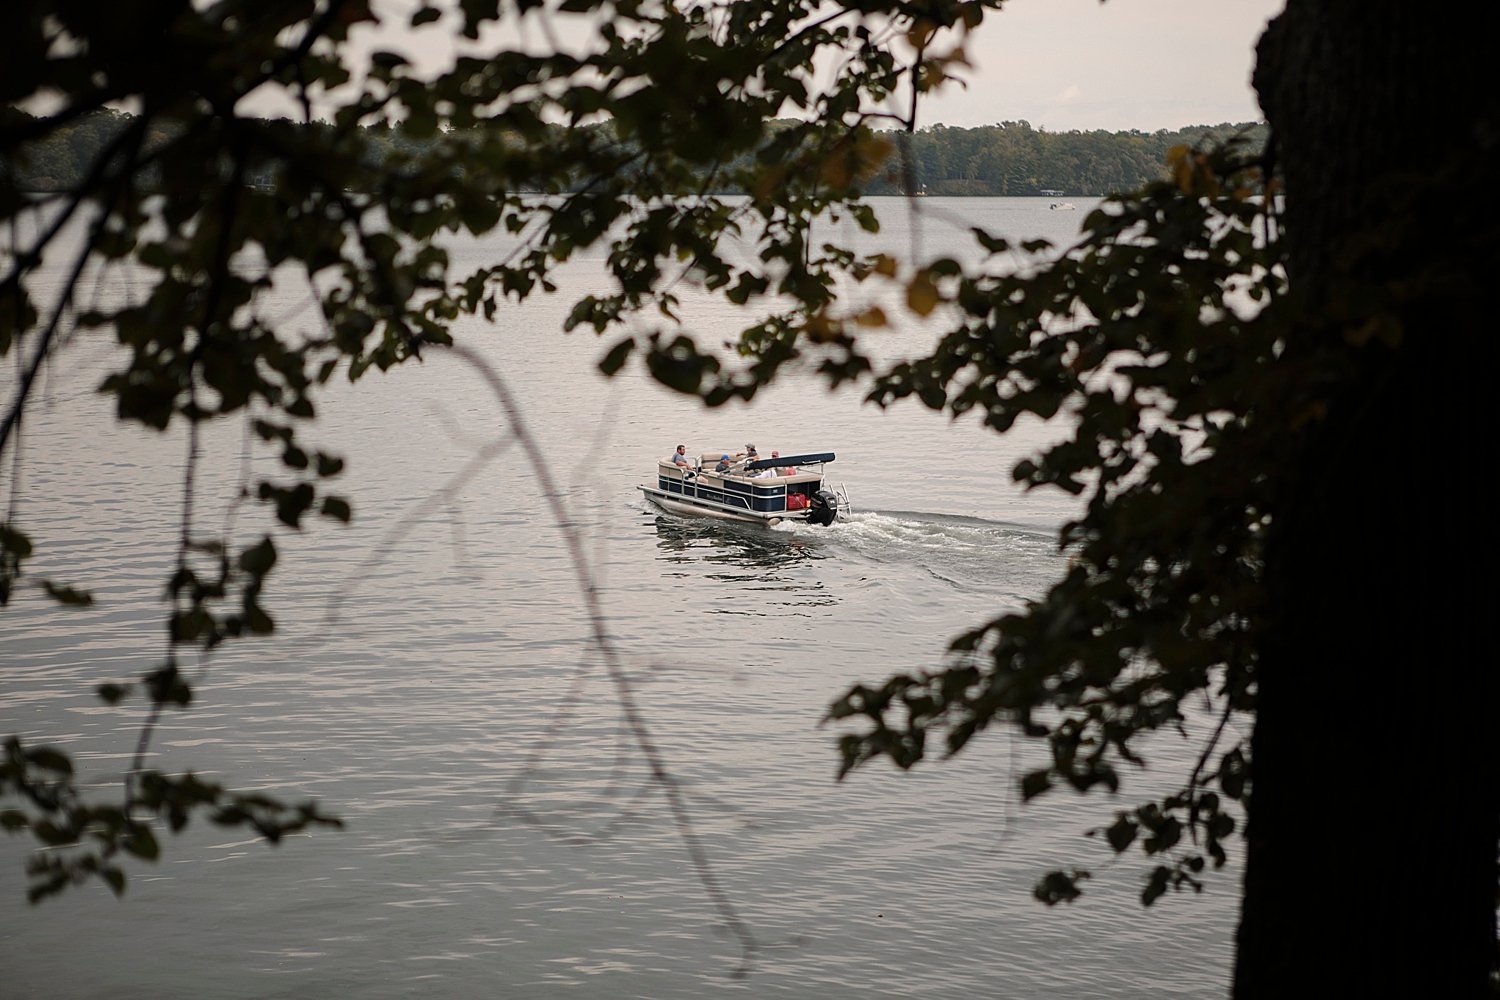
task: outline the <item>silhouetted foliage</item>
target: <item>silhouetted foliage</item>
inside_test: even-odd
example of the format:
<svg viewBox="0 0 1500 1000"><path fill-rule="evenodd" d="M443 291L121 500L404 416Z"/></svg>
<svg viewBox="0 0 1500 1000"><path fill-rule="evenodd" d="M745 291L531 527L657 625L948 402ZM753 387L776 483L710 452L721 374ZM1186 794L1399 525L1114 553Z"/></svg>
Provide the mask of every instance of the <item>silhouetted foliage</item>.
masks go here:
<svg viewBox="0 0 1500 1000"><path fill-rule="evenodd" d="M349 33L374 26L376 16L359 0L187 4L163 0L103 5L16 2L0 9L8 56L0 64L0 268L0 354L16 360L0 425L0 455L15 460L39 372L63 354L75 331L108 330L123 348L119 365L103 382L120 420L159 430L186 427L190 446L175 566L167 583L166 654L145 676L106 683L97 693L108 705L145 705L146 719L119 793L103 804L77 786L65 751L15 743L0 779L4 824L51 849L32 862L34 898L96 875L121 890L123 856L156 857L155 829L179 829L194 816L252 828L272 839L310 822L334 822L310 805L294 806L145 768L156 720L194 697L181 660L276 628L266 589L280 553L269 531L235 538L193 513L201 425L231 418L280 456L282 472L243 484L275 523L295 531L353 516L355 506L334 488L343 461L305 440L322 386L449 347L451 322L553 289L550 271L583 248L608 241L608 287L575 307L569 324L604 328L629 313L660 315L664 331L607 355L612 368L636 351L663 383L691 391L722 366L689 350L671 327L680 276L742 305L774 305L784 361L807 318L825 310L852 258L809 237L815 218L835 211L877 225L857 196L891 148L874 128L901 122L884 104L911 73L934 84L995 0L825 7L808 0L783 4L463 3L405 11L406 28L455 40L461 50L450 70L423 77L402 54L380 48L356 66ZM11 502L0 524L0 603L39 596L74 603L89 600L83 582L37 579L27 571L35 546L12 479ZM498 231L521 235L521 250L470 274L453 274L440 236ZM273 322L256 306L274 281L305 281L322 312L310 330ZM519 17L550 37L556 19L590 28L579 45L546 52L483 40L490 29ZM139 295L84 304L75 296L83 274L127 260ZM301 120L265 120L247 110L254 99L280 98ZM824 53L836 56L844 70L824 87L814 68ZM748 264L720 241L744 237L756 246ZM43 260L60 269L61 284L36 285ZM749 395L775 364L761 369L732 394ZM719 189L750 192L732 203L712 196Z"/></svg>
<svg viewBox="0 0 1500 1000"><path fill-rule="evenodd" d="M1076 186L1042 171L1061 159L1081 192L1125 184L1133 168L1097 155L1098 137L1042 134L1022 124L911 134L916 116L887 110L905 80L932 87L961 56L962 37L998 2L720 4L518 4L507 17L599 14L597 42L575 53L482 47L432 79L418 79L403 56L382 51L352 89L341 43L371 15L360 3L10 6L0 19L16 57L0 65L0 99L12 105L60 93L58 110L0 117L0 220L39 220L27 242L1 250L0 353L22 355L0 442L10 450L37 371L55 352L64 326L113 330L130 357L106 385L123 419L158 428L234 416L281 450L285 471L255 490L284 525L351 516L351 503L328 489L341 464L301 440L320 387L339 372L353 379L448 345L450 322L552 289L550 269L584 247L607 242L609 287L575 304L567 325L615 335L600 365L612 373L637 360L663 384L714 405L752 397L787 365L812 366L833 386L860 381L880 406L911 398L1005 432L1019 418L1067 416L1071 433L1013 470L1018 482L1081 494L1085 512L1061 533L1071 566L1047 595L952 640L946 661L851 690L833 706L845 770L882 757L905 769L1002 724L1046 744L1048 765L1019 778L1028 799L1057 788L1126 790L1155 733L1183 728L1198 703L1200 762L1170 796L1121 808L1098 833L1116 853L1143 852L1142 902L1199 884L1250 824L1236 992L1275 997L1290 981L1317 983L1319 993L1480 994L1493 970L1500 777L1490 740L1495 674L1481 650L1479 587L1440 567L1413 525L1430 521L1479 534L1486 566L1494 537L1470 480L1484 392L1466 380L1489 369L1497 232L1490 213L1462 207L1495 176L1500 121L1476 31L1455 41L1451 22L1391 0L1344 6L1293 0L1263 45L1258 79L1273 137L1171 147L1165 177L1092 212L1076 247L1020 246L975 230L995 266L865 256L812 237L813 220L835 216L879 228L862 195L885 185L990 194ZM78 850L35 865L35 895L96 873L120 889L119 854L155 857L154 819L177 829L195 810L275 836L323 815L133 766L121 807L84 801L63 752L11 742L0 780L5 826ZM177 656L274 627L261 597L277 555L269 539L218 538L184 516L165 661L144 678L100 690L107 702L142 697L155 713L191 700ZM907 318L847 304L835 292L847 281L889 285L912 315L950 321L931 355L879 370L859 336ZM675 325L674 281L682 276L748 311L735 352L704 350ZM23 155L87 125L108 130L88 165L59 194L37 198L18 186ZM326 332L293 337L250 309L275 268L299 270L319 292ZM87 312L72 307L78 273L94 260L130 259L151 276L139 303ZM28 577L24 510L0 523L0 601L16 600L28 582L58 601L86 601L82 587ZM525 236L522 253L457 276L435 236L500 228ZM38 303L28 280L64 222L77 218L88 232L62 292ZM420 6L411 23L478 40L497 6L465 0L455 12ZM301 124L245 118L240 99L267 86L304 108ZM1048 872L1035 891L1048 904L1077 899L1087 871ZM823 90L811 68L828 52L844 70ZM313 127L313 101L335 105L327 123ZM753 242L753 254L728 254L726 238ZM250 248L265 265L237 267Z"/></svg>
<svg viewBox="0 0 1500 1000"><path fill-rule="evenodd" d="M1001 433L1023 417L1069 416L1071 433L1012 472L1018 482L1084 495L1087 513L1061 531L1071 568L1046 597L954 639L946 669L905 675L850 691L831 708L833 718L863 720L869 728L841 739L845 771L880 755L905 768L922 760L936 734L943 754L957 753L981 730L1005 720L1050 746L1052 765L1022 777L1027 800L1058 786L1119 790L1129 772L1145 764L1138 738L1157 730L1182 728L1190 700L1207 700L1219 717L1203 741L1201 764L1164 800L1121 811L1104 833L1117 853L1135 847L1166 862L1151 868L1141 898L1149 905L1168 888L1198 887L1206 864L1223 865L1228 837L1241 827L1247 747L1225 723L1255 707L1255 642L1262 619L1260 572L1274 484L1266 469L1289 420L1298 419L1295 374L1277 366L1289 306L1270 204L1259 195L1260 169L1233 145L1213 155L1176 150L1172 179L1109 201L1084 221L1084 240L1054 260L1042 255L1033 267L967 274L953 261L936 261L924 272L935 297L955 307L962 319L929 357L896 365L876 378L872 399L885 406L908 396L957 415L975 413ZM1038 885L1037 896L1051 903L1077 897L1078 873L1052 872ZM975 232L992 254L1017 252L1001 239ZM1021 253L1051 254L1039 243Z"/></svg>

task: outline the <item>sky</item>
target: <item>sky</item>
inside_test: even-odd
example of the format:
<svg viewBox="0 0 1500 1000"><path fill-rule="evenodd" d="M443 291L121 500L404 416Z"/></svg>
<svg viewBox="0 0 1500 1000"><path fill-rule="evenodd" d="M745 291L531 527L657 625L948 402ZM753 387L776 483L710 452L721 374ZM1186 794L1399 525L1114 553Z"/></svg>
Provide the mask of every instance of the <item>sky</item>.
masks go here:
<svg viewBox="0 0 1500 1000"><path fill-rule="evenodd" d="M991 11L968 45L967 88L950 82L919 106L918 128L938 124L969 128L1020 119L1047 131L1176 129L1193 125L1254 121L1262 117L1250 85L1255 45L1268 19L1278 13L1285 0L1009 0L1000 11ZM424 70L452 63L454 34L436 25L415 33L404 27L419 0L376 0L375 6L388 26L356 43L357 48L376 45L404 51ZM546 33L539 32L535 20L493 29L522 47L562 45L568 48L586 49L596 30L587 20L570 24L554 16Z"/></svg>
<svg viewBox="0 0 1500 1000"><path fill-rule="evenodd" d="M966 91L951 83L919 109L918 127L936 123L970 128L1007 120L1025 120L1049 131L1174 129L1189 125L1260 120L1262 116L1249 82L1254 63L1254 47L1266 22L1284 6L1284 0L1032 0L1012 0L999 13L990 13L969 46L969 59L974 65Z"/></svg>

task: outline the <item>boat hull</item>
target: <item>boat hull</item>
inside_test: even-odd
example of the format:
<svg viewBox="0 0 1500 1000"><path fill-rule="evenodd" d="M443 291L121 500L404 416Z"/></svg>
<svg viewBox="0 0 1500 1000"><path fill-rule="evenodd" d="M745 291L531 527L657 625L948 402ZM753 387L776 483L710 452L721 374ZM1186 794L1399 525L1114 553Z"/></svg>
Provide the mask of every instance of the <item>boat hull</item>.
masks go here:
<svg viewBox="0 0 1500 1000"><path fill-rule="evenodd" d="M733 511L711 502L673 494L645 486L638 487L647 499L668 512L684 516L701 516L736 522L775 525L786 519L788 514L763 514L752 512Z"/></svg>

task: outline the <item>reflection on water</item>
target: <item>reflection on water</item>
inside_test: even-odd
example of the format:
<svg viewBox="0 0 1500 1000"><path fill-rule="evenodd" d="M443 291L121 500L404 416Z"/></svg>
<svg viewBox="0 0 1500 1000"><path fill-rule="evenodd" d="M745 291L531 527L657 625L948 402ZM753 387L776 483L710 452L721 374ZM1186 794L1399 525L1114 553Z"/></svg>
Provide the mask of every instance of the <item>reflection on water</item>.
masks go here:
<svg viewBox="0 0 1500 1000"><path fill-rule="evenodd" d="M806 564L827 558L827 552L803 535L769 530L764 526L703 518L696 519L659 515L655 519L660 561L682 564L705 563L711 565L750 570L778 569ZM732 579L732 575L715 577Z"/></svg>
<svg viewBox="0 0 1500 1000"><path fill-rule="evenodd" d="M663 577L681 587L694 588L700 583L722 596L712 611L724 614L763 614L791 608L830 607L839 602L816 572L817 564L828 558L828 549L807 534L771 529L764 526L703 518L681 518L659 514L654 521L657 537L657 560L671 565L663 570Z"/></svg>
<svg viewBox="0 0 1500 1000"><path fill-rule="evenodd" d="M760 570L773 570L829 557L803 536L773 530L761 525L746 525L730 520L715 520L710 517L674 517L669 514L656 514L658 558L665 562L689 562L706 561Z"/></svg>

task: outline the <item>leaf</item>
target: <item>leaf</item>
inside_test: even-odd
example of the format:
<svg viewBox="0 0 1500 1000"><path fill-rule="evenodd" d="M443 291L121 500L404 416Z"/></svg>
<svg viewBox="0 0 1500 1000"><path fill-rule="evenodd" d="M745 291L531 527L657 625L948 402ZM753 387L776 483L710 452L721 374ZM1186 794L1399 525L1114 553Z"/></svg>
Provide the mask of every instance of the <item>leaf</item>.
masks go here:
<svg viewBox="0 0 1500 1000"><path fill-rule="evenodd" d="M267 536L255 545L244 550L239 557L239 567L246 572L258 577L263 577L270 571L276 562L277 556L276 548L271 538Z"/></svg>
<svg viewBox="0 0 1500 1000"><path fill-rule="evenodd" d="M907 286L906 300L908 307L913 313L924 317L932 313L940 300L939 293L928 272L920 271Z"/></svg>
<svg viewBox="0 0 1500 1000"><path fill-rule="evenodd" d="M1051 788L1051 776L1048 770L1043 769L1029 772L1023 778L1021 784L1022 793L1024 801L1029 801Z"/></svg>
<svg viewBox="0 0 1500 1000"><path fill-rule="evenodd" d="M1174 817L1166 816L1152 830L1150 835L1143 843L1143 849L1148 853L1157 853L1171 849L1179 841L1182 830L1182 823Z"/></svg>
<svg viewBox="0 0 1500 1000"><path fill-rule="evenodd" d="M101 700L110 705L117 704L130 693L132 686L112 683L105 683L97 686L96 693Z"/></svg>
<svg viewBox="0 0 1500 1000"><path fill-rule="evenodd" d="M42 580L42 585L48 595L61 604L69 606L87 607L93 605L94 599L90 593L62 585L55 584L47 580Z"/></svg>
<svg viewBox="0 0 1500 1000"><path fill-rule="evenodd" d="M160 846L154 834L148 826L137 823L130 836L121 844L125 850L135 856L144 860L153 861L158 859L160 855Z"/></svg>
<svg viewBox="0 0 1500 1000"><path fill-rule="evenodd" d="M1226 753L1222 759L1220 770L1220 788L1226 797L1232 799L1243 799L1245 792L1245 788L1248 771L1247 763L1241 750L1237 747Z"/></svg>
<svg viewBox="0 0 1500 1000"><path fill-rule="evenodd" d="M1126 816L1122 815L1106 831L1106 835L1112 849L1118 854L1126 850L1135 839L1138 831L1138 825Z"/></svg>
<svg viewBox="0 0 1500 1000"><path fill-rule="evenodd" d="M409 65L409 61L398 53L387 51L374 51L368 58L374 67L388 72L400 67Z"/></svg>
<svg viewBox="0 0 1500 1000"><path fill-rule="evenodd" d="M636 345L633 338L627 337L614 345L598 363L599 370L606 376L612 376L620 370L634 350Z"/></svg>
<svg viewBox="0 0 1500 1000"><path fill-rule="evenodd" d="M190 703L192 696L191 687L175 667L167 666L154 671L144 677L145 687L152 701L158 704L174 704L184 708Z"/></svg>
<svg viewBox="0 0 1500 1000"><path fill-rule="evenodd" d="M1003 238L990 235L987 231L974 226L970 231L981 246L992 254L999 254L1008 252L1010 248L1009 241Z"/></svg>
<svg viewBox="0 0 1500 1000"><path fill-rule="evenodd" d="M1171 869L1165 866L1157 866L1151 871L1141 895L1142 905L1149 907L1165 893L1170 884L1172 873Z"/></svg>
<svg viewBox="0 0 1500 1000"><path fill-rule="evenodd" d="M0 522L0 551L8 552L20 559L24 559L32 555L32 544L27 536L6 523Z"/></svg>
<svg viewBox="0 0 1500 1000"><path fill-rule="evenodd" d="M1052 906L1062 902L1071 902L1080 897L1082 893L1077 884L1091 877L1089 872L1075 869L1071 873L1058 870L1048 872L1033 889L1034 897L1048 906Z"/></svg>
<svg viewBox="0 0 1500 1000"><path fill-rule="evenodd" d="M262 635L271 634L274 630L274 620L258 605L253 605L246 609L245 618L246 625L253 634Z"/></svg>
<svg viewBox="0 0 1500 1000"><path fill-rule="evenodd" d="M32 822L31 827L34 835L38 841L47 846L59 846L71 843L74 839L72 835L60 830L53 822L44 819Z"/></svg>
<svg viewBox="0 0 1500 1000"><path fill-rule="evenodd" d="M351 506L347 500L339 496L327 495L323 499L320 513L324 516L347 524L352 518Z"/></svg>
<svg viewBox="0 0 1500 1000"><path fill-rule="evenodd" d="M62 752L46 747L40 747L28 750L25 755L27 759L33 766L64 775L73 775L73 762Z"/></svg>

